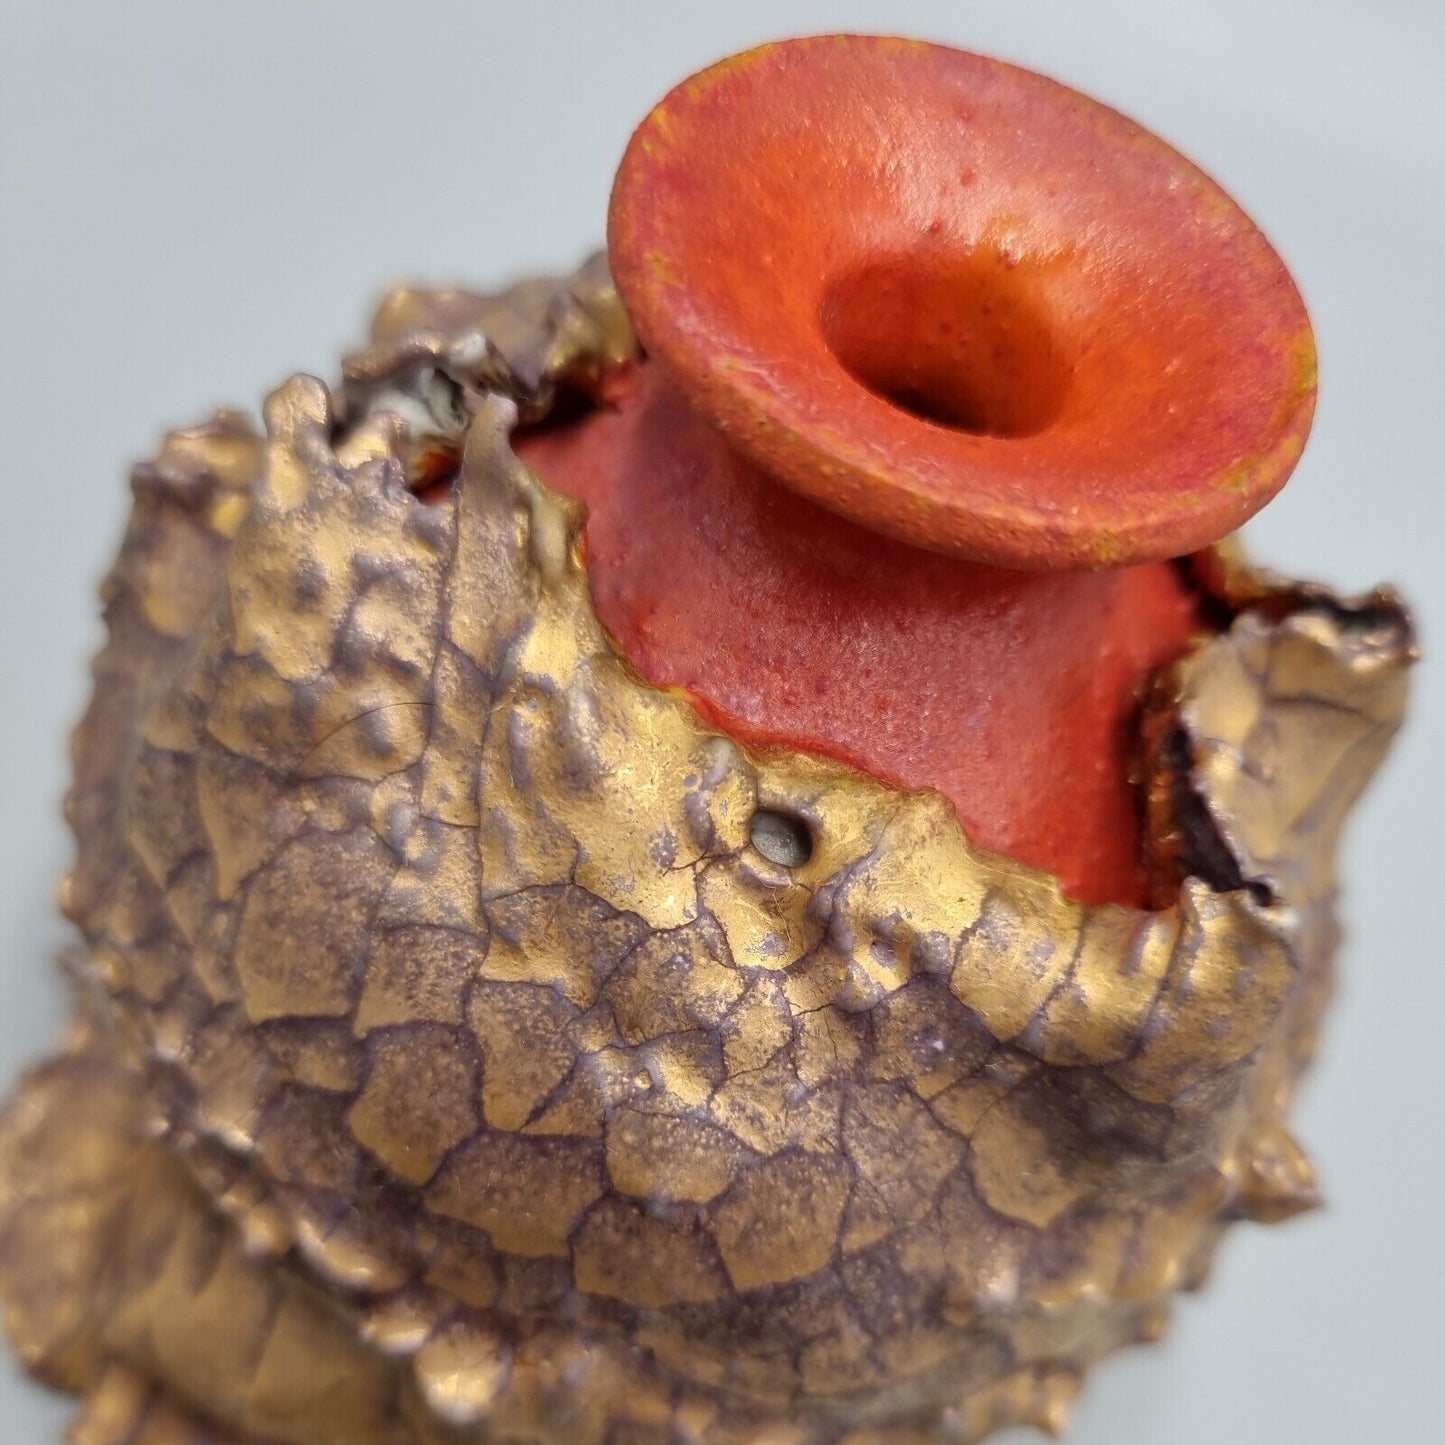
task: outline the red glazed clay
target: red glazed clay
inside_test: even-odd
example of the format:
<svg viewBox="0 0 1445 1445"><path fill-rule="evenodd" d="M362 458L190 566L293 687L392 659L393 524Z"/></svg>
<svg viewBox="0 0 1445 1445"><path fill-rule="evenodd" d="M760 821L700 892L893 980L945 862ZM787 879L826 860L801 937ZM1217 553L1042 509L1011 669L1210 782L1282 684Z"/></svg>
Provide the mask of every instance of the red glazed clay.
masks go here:
<svg viewBox="0 0 1445 1445"><path fill-rule="evenodd" d="M1187 161L1121 116L1036 75L957 51L864 37L833 37L764 47L685 82L639 128L617 177L609 237L613 270L648 354L584 419L518 435L518 449L548 483L588 502L588 570L599 617L646 679L687 689L716 725L746 742L821 751L906 786L939 788L975 842L1051 872L1081 901L1145 902L1138 801L1130 781L1135 709L1150 674L1185 648L1202 623L1173 557L1221 538L1279 489L1301 448L1313 409L1313 347L1305 311L1281 262L1232 201Z"/></svg>
<svg viewBox="0 0 1445 1445"><path fill-rule="evenodd" d="M1056 873L1072 896L1088 901L1144 901L1138 805L1127 780L1138 688L1153 670L1181 650L1197 627L1193 598L1169 563L1103 572L1021 573L982 568L872 534L795 495L749 464L694 412L659 366L647 364L617 405L580 424L520 437L517 449L544 479L588 502L587 555L593 598L600 618L638 670L653 684L685 687L719 729L754 745L781 745L835 756L905 786L939 788L976 842Z"/></svg>
<svg viewBox="0 0 1445 1445"><path fill-rule="evenodd" d="M1238 527L1281 487L1301 450L1314 411L1315 353L1305 308L1282 262L1242 211L1191 162L1119 114L1038 75L970 54L919 43L846 36L789 42L752 51L681 84L634 134L615 184L608 239L614 274L644 343L677 370L693 403L769 474L859 523L924 547L1003 567L1111 566L1186 554Z"/></svg>

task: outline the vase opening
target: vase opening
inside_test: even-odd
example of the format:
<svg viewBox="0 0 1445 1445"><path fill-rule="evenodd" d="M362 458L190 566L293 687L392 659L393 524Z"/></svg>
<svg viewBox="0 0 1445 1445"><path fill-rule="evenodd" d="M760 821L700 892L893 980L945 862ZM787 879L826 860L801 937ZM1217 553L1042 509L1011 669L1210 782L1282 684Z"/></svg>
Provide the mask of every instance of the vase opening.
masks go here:
<svg viewBox="0 0 1445 1445"><path fill-rule="evenodd" d="M819 323L829 351L854 380L876 396L923 422L969 434L1005 439L1033 436L1049 428L1063 409L1072 380L1073 365L1026 262L995 248L980 248L960 254L900 254L871 259L842 273L824 292Z"/></svg>

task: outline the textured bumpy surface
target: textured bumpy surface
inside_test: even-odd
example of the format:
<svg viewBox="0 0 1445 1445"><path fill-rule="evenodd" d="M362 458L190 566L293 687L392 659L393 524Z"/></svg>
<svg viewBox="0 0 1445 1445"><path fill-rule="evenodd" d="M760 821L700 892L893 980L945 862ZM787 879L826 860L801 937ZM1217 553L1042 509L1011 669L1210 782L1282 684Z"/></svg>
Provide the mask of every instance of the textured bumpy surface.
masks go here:
<svg viewBox="0 0 1445 1445"><path fill-rule="evenodd" d="M38 1375L85 1396L80 1445L422 1445L471 1441L760 1445L971 1440L1016 1419L1055 1427L1091 1360L1162 1328L1168 1293L1196 1283L1231 1219L1280 1219L1312 1202L1311 1174L1282 1119L1329 989L1335 835L1398 725L1413 645L1407 619L1388 593L1351 603L1260 576L1215 553L1189 563L1221 627L1155 687L1144 726L1151 857L1172 905L1155 912L1075 905L1046 877L971 847L946 803L797 755L753 756L703 726L685 698L644 686L602 634L589 601L577 506L544 489L510 451L509 432L566 393L594 393L633 346L604 269L596 262L570 281L534 283L497 298L408 291L388 300L339 397L300 377L269 398L264 440L232 413L175 436L135 477L136 513L105 594L111 632L77 744L72 816L81 851L65 900L85 939L73 960L78 1020L61 1055L32 1073L0 1124L0 1275L13 1339ZM771 862L749 842L758 808L803 821L812 855L793 868ZM426 506L414 495L464 437L465 455L448 503Z"/></svg>

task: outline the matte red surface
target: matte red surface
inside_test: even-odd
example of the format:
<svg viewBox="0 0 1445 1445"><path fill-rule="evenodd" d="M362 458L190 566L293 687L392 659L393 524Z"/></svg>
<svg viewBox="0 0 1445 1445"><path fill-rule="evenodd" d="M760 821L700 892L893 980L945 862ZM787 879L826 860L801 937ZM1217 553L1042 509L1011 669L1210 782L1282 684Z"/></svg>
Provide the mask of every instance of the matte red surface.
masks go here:
<svg viewBox="0 0 1445 1445"><path fill-rule="evenodd" d="M953 49L874 37L833 36L766 45L709 69L678 86L636 131L617 176L608 230L612 268L644 345L680 375L690 398L754 462L799 492L876 531L978 561L1017 568L1092 567L1180 556L1233 531L1280 488L1299 455L1314 411L1315 351L1306 312L1289 274L1265 238L1215 183L1163 142L1105 106L1031 72Z"/></svg>
<svg viewBox="0 0 1445 1445"><path fill-rule="evenodd" d="M1314 346L1303 304L1279 257L1236 205L1190 162L1122 116L1043 77L960 51L871 37L825 37L761 47L684 81L638 128L617 176L608 228L611 267L647 355L588 418L518 437L519 450L551 485L586 500L590 580L599 617L648 681L687 689L716 725L746 742L827 753L901 785L941 790L976 843L1053 873L1076 899L1144 904L1139 802L1130 781L1140 692L1203 624L1173 558L1221 539L1282 486L1302 447L1314 409Z"/></svg>
<svg viewBox="0 0 1445 1445"><path fill-rule="evenodd" d="M613 390L613 404L565 426L517 434L516 449L550 486L588 502L586 545L592 594L600 619L641 674L654 685L685 687L716 726L747 743L807 749L839 758L903 786L937 788L950 799L972 841L1058 875L1071 897L1143 905L1139 804L1128 781L1137 695L1152 671L1180 651L1198 626L1195 604L1174 566L1164 563L1096 573L1006 573L914 548L863 530L783 488L734 451L689 405L659 365L645 362Z"/></svg>

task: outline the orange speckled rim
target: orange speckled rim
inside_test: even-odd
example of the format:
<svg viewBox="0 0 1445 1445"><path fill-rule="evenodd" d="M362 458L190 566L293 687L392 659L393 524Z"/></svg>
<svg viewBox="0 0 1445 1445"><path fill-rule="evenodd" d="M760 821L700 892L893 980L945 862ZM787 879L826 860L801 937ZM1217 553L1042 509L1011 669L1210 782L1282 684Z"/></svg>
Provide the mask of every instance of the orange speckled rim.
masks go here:
<svg viewBox="0 0 1445 1445"><path fill-rule="evenodd" d="M1289 272L1263 235L1221 188L1165 143L1112 110L1033 72L937 45L865 36L826 36L765 45L699 73L670 92L633 135L613 188L608 240L614 276L646 350L676 373L693 402L747 457L796 490L867 528L989 565L1041 570L1114 566L1184 555L1230 534L1278 492L1299 458L1313 417L1317 365L1309 319Z"/></svg>

